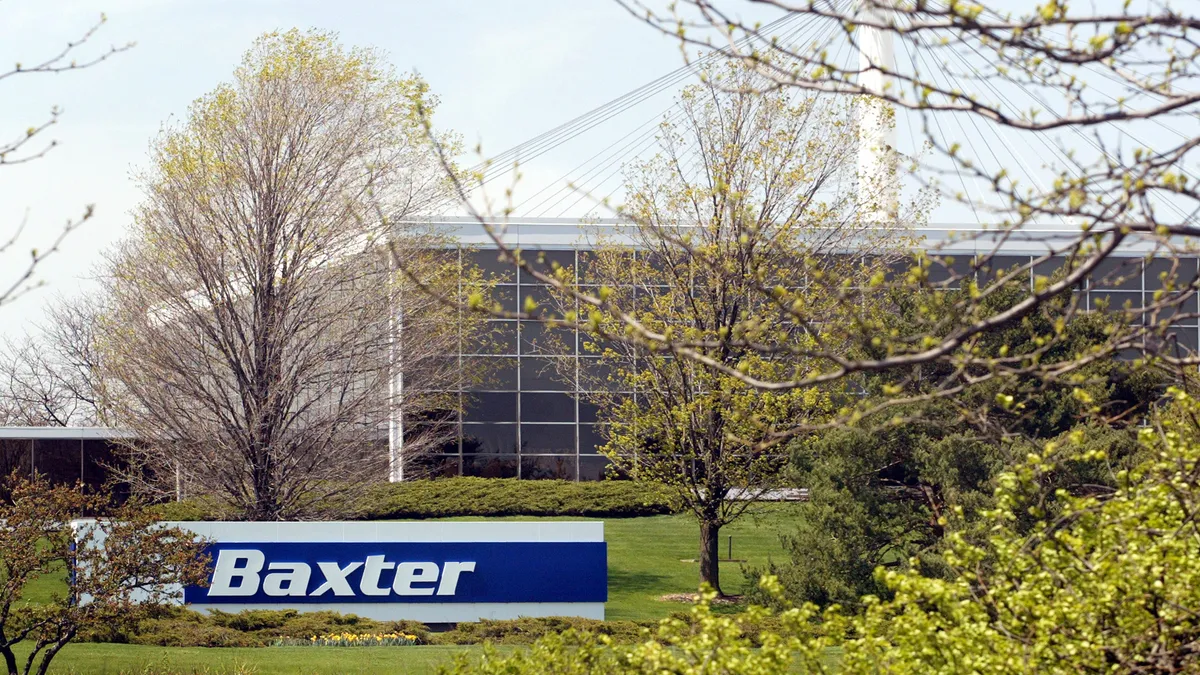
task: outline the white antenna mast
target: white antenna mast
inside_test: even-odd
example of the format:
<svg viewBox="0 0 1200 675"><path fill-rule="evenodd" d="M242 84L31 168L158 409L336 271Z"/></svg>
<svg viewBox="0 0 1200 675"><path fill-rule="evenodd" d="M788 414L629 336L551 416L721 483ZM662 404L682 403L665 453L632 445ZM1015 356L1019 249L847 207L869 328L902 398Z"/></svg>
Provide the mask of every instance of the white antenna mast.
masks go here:
<svg viewBox="0 0 1200 675"><path fill-rule="evenodd" d="M864 210L864 220L877 223L894 222L898 217L898 193L896 169L896 133L892 108L881 100L873 99L861 106L860 119L858 163L860 208ZM878 96L888 90L889 73L897 72L892 33L872 26L860 24L857 30L859 53L859 85L869 93ZM887 0L862 0L858 9L860 19L869 23L887 25L891 13L881 4Z"/></svg>

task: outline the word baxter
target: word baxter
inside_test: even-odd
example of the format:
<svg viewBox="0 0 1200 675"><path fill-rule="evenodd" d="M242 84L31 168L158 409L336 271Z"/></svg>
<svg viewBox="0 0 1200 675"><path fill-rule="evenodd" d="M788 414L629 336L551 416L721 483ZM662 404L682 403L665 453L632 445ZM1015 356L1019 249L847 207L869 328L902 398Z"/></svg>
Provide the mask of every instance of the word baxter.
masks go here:
<svg viewBox="0 0 1200 675"><path fill-rule="evenodd" d="M561 615L602 618L607 594L607 554L601 523L519 523L424 522L420 523L179 523L211 541L206 551L213 561L208 585L184 587L183 600L201 610L281 609L330 610L383 619L411 619L432 622Z"/></svg>

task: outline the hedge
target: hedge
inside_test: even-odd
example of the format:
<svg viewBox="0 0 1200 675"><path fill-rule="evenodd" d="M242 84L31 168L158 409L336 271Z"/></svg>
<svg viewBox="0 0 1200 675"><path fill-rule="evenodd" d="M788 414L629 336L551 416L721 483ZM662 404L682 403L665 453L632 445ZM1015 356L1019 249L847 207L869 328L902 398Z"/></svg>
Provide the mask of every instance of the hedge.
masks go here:
<svg viewBox="0 0 1200 675"><path fill-rule="evenodd" d="M167 647L269 647L282 638L308 639L314 636L337 634L372 634L405 633L415 636L417 644L450 645L498 644L527 645L548 634L572 629L610 636L614 642L628 644L644 640L659 625L659 621L599 620L568 617L524 618L512 620L485 620L474 623L460 623L446 632L432 632L424 624L413 621L382 621L325 611L302 613L292 610L249 610L234 614L217 611L207 615L178 607L162 607L155 616L142 620L134 630L115 631L105 626L80 636L83 641L121 643ZM765 622L752 620L748 614L736 614L736 618L744 634L756 643L763 630L779 628L776 616ZM686 621L690 620L688 613L680 612L671 616Z"/></svg>
<svg viewBox="0 0 1200 675"><path fill-rule="evenodd" d="M675 512L665 488L632 481L596 481L586 482L458 477L373 485L350 506L348 518L364 520L417 519L455 517L557 516L616 518L669 514ZM213 499L199 498L156 505L159 516L166 520L189 521L237 518Z"/></svg>
<svg viewBox="0 0 1200 675"><path fill-rule="evenodd" d="M414 519L465 516L495 517L500 516L566 516L618 518L674 513L665 489L632 481L609 481L577 482L558 480L529 480L464 477L385 484L373 487L360 502L358 517L365 519Z"/></svg>

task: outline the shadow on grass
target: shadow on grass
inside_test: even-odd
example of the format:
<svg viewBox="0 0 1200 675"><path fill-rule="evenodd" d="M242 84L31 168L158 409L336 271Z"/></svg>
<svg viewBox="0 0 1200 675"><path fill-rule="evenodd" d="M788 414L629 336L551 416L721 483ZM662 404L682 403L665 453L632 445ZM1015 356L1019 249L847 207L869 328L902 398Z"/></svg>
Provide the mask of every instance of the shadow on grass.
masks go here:
<svg viewBox="0 0 1200 675"><path fill-rule="evenodd" d="M610 568L608 572L608 583L610 596L618 593L622 595L629 594L657 598L670 583L672 579L671 575L639 571L615 570Z"/></svg>

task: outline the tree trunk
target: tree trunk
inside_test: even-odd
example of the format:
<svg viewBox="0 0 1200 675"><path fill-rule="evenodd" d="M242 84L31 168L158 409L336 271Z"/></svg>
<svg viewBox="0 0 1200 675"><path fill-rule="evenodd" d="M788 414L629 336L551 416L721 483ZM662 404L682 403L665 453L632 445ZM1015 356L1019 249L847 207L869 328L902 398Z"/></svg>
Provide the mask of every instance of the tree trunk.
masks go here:
<svg viewBox="0 0 1200 675"><path fill-rule="evenodd" d="M4 646L0 651L3 655L9 675L19 675L18 667L15 655L10 646Z"/></svg>
<svg viewBox="0 0 1200 675"><path fill-rule="evenodd" d="M700 581L708 583L719 595L724 595L721 590L719 579L719 535L720 525L712 522L701 522L700 549Z"/></svg>

